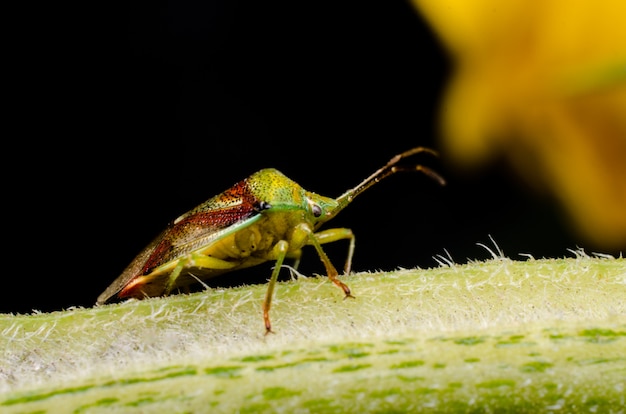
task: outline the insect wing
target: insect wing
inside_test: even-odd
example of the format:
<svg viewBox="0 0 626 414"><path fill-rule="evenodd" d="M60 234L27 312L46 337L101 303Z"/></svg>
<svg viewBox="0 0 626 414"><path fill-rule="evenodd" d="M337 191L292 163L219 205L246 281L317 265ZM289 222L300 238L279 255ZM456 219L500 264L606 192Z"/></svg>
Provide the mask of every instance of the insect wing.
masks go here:
<svg viewBox="0 0 626 414"><path fill-rule="evenodd" d="M169 232L169 228L160 233L152 242L141 251L125 269L119 277L112 283L107 288L97 299L96 304L99 305L106 303L123 289L132 279L138 275L146 262L153 252L155 248L164 237Z"/></svg>
<svg viewBox="0 0 626 414"><path fill-rule="evenodd" d="M214 243L252 224L261 218L255 201L247 197L242 198L240 202L221 205L219 196L185 214L172 223L138 254L122 273L98 298L96 304L105 304L117 295L136 278L149 276L153 273L161 275L172 270L178 264L178 260L190 253L201 250L206 250Z"/></svg>

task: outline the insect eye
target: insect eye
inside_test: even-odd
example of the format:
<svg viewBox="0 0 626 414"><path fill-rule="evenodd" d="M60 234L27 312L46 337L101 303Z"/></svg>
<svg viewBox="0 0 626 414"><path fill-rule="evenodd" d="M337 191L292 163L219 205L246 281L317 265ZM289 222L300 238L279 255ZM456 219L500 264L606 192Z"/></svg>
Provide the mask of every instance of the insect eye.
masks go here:
<svg viewBox="0 0 626 414"><path fill-rule="evenodd" d="M317 204L312 204L312 212L314 216L315 217L319 217L322 215L322 211L321 207Z"/></svg>

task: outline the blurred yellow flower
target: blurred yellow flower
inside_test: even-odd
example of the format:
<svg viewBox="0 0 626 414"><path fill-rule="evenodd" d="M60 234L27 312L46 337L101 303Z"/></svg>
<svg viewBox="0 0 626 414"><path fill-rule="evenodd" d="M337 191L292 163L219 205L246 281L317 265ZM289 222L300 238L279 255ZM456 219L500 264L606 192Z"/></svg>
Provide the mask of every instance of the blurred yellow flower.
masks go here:
<svg viewBox="0 0 626 414"><path fill-rule="evenodd" d="M623 249L626 245L626 0L548 0L538 1L516 0L498 1L476 0L411 0L416 9L431 25L449 52L455 66L441 109L443 151L458 165L482 164L502 150L532 182L544 182L568 210L581 235L601 247Z"/></svg>

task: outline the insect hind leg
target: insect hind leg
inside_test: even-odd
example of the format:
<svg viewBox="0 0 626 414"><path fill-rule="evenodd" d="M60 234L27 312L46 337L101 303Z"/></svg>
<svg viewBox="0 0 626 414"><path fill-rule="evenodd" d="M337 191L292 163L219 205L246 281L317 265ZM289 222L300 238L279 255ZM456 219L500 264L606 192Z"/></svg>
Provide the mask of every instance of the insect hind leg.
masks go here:
<svg viewBox="0 0 626 414"><path fill-rule="evenodd" d="M177 264L168 277L168 280L165 289L164 294L167 295L176 287L176 283L182 272L186 268L195 267L220 270L218 269L230 269L236 266L237 262L226 261L215 257L204 255L196 253L192 253L184 258L179 260Z"/></svg>

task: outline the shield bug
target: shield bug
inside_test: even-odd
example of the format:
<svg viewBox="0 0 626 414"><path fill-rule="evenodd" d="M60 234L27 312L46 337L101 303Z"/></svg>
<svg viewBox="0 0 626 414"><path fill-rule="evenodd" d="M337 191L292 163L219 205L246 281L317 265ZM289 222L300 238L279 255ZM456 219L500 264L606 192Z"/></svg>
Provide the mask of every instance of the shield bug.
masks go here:
<svg viewBox="0 0 626 414"><path fill-rule="evenodd" d="M167 295L201 280L271 261L275 261L263 304L263 316L266 333L272 332L269 314L275 284L285 258L294 259L296 267L300 259L303 247L309 245L314 247L325 267L328 278L343 291L346 297L352 297L349 287L338 279L338 272L322 248L322 244L349 239L348 253L344 269L346 275L350 272L356 237L350 229L338 228L316 231L325 223L333 218L360 194L385 178L399 171L420 171L442 184L446 184L441 176L424 165L399 166L401 160L418 153L436 154L432 149L417 147L396 155L386 164L356 186L335 199L309 192L275 169L264 169L237 183L222 193L215 196L174 220L132 261L122 273L97 299L98 305L130 298L141 298Z"/></svg>

